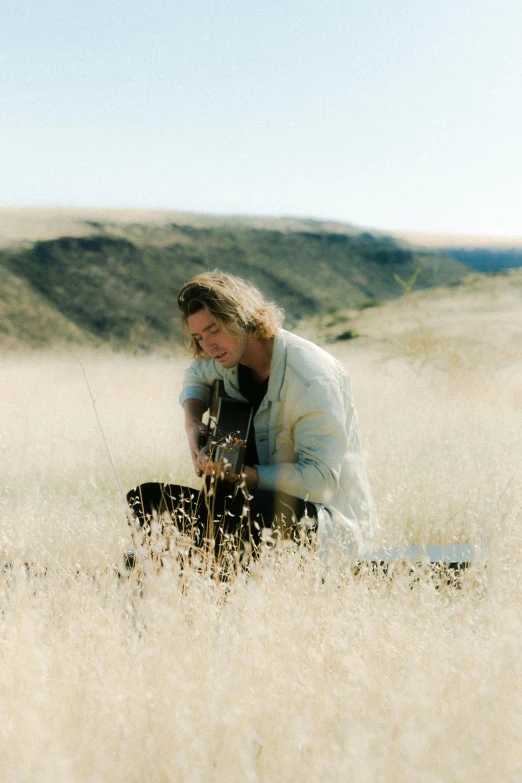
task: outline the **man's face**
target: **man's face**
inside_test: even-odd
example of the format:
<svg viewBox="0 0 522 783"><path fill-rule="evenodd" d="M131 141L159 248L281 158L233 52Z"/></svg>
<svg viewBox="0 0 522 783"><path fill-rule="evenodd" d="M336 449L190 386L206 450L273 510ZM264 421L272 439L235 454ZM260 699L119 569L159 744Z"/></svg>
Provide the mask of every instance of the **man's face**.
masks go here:
<svg viewBox="0 0 522 783"><path fill-rule="evenodd" d="M247 340L246 334L239 338L233 337L221 329L212 319L205 309L203 309L187 317L187 324L191 334L205 353L227 369L233 367L240 363L246 348Z"/></svg>

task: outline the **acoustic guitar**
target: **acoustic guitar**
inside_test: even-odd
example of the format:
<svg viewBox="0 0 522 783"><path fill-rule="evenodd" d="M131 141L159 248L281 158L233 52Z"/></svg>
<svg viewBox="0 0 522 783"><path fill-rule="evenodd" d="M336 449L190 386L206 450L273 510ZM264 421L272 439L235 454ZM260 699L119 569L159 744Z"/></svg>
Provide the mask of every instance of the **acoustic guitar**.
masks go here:
<svg viewBox="0 0 522 783"><path fill-rule="evenodd" d="M251 405L231 398L225 391L223 381L217 379L214 383L208 423L209 431L208 436L204 437L202 446L208 446L210 453L210 459L221 466L226 477L234 481L240 478L243 469L247 442L252 422L253 410Z"/></svg>

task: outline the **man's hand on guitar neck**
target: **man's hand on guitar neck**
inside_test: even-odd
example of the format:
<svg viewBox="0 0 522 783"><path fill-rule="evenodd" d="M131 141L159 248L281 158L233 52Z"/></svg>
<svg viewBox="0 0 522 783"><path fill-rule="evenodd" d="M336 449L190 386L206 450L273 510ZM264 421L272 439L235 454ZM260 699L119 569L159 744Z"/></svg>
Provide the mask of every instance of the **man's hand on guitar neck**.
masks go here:
<svg viewBox="0 0 522 783"><path fill-rule="evenodd" d="M201 401L197 399L187 399L183 405L185 413L185 426L189 444L189 449L196 473L200 477L203 471L198 466L198 458L202 449L202 444L206 439L208 435L208 429L207 425L203 423L202 418L206 408L205 404Z"/></svg>

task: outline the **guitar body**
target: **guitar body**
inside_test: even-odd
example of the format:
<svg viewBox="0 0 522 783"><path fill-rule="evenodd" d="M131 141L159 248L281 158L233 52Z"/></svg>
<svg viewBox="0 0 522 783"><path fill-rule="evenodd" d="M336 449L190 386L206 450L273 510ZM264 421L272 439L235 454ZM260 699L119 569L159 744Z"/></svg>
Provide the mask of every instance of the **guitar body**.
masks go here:
<svg viewBox="0 0 522 783"><path fill-rule="evenodd" d="M225 391L223 381L215 381L212 400L209 412L209 435L206 445L209 447L212 461L220 464L225 472L233 479L239 478L243 470L246 447L252 421L252 405L229 398Z"/></svg>

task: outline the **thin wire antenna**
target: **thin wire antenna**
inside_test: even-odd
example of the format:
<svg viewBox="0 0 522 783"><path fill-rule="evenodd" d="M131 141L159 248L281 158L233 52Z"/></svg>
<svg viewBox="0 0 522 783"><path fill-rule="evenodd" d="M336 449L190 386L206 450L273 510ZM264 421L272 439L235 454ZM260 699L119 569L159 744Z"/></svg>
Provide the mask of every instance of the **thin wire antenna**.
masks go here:
<svg viewBox="0 0 522 783"><path fill-rule="evenodd" d="M130 511L128 508L126 497L114 462L102 427L95 401L85 369L80 358L78 356L78 361L82 370L85 381L94 411L95 416L98 428L105 446L106 452L111 465L122 499L127 510L127 518L130 519Z"/></svg>
<svg viewBox="0 0 522 783"><path fill-rule="evenodd" d="M130 529L130 533L135 554L139 549L139 545L136 539L135 519L130 509L113 459L105 436L101 422L99 417L95 399L93 395L86 371L80 357L78 357L78 361L82 370L89 396L93 407L97 425L107 453L123 503L125 511L126 519Z"/></svg>

